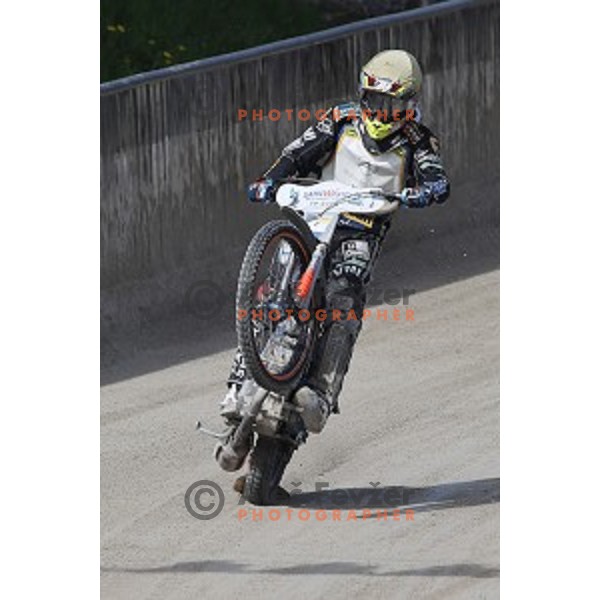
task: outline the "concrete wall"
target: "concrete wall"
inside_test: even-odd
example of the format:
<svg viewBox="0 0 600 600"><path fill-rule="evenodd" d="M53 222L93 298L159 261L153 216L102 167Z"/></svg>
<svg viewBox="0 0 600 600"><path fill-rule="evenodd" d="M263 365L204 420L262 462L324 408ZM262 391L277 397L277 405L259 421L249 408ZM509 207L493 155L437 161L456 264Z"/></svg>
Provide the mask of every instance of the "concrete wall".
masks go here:
<svg viewBox="0 0 600 600"><path fill-rule="evenodd" d="M266 46L264 52L218 58L101 86L101 244L102 330L104 337L128 330L133 334L140 325L184 310L186 291L196 280L213 279L224 289L232 289L243 250L256 229L277 210L248 204L244 194L245 186L273 162L281 148L308 125L300 121L237 121L237 108L307 108L312 111L355 96L359 67L373 54L385 48L405 48L420 60L425 74L422 107L425 121L442 139L442 151L455 191L468 181L497 180L499 171L499 2L462 1L431 8L363 24L359 32L345 26L330 34ZM432 225L445 230L498 225L498 195L462 196L458 193L445 206L431 210L425 223L420 210L403 218L397 230L404 244L416 243Z"/></svg>

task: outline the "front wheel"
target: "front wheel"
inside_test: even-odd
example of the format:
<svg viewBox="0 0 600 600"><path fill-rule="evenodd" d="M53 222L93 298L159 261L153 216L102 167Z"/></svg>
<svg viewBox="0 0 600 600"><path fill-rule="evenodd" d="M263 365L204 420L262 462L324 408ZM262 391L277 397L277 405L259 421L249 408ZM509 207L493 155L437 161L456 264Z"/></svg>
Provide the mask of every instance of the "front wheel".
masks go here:
<svg viewBox="0 0 600 600"><path fill-rule="evenodd" d="M279 220L267 223L256 234L248 246L239 275L236 304L238 344L250 374L260 387L279 394L290 394L298 384L309 366L317 333L313 309L300 313L295 294L300 279L309 264L311 256L309 248L300 231L289 221Z"/></svg>

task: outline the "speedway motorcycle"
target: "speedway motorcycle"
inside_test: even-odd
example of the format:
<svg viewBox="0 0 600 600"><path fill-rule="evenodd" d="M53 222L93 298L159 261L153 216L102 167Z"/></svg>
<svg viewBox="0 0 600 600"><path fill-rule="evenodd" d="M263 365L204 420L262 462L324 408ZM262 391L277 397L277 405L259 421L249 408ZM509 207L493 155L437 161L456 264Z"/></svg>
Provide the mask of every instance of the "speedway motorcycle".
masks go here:
<svg viewBox="0 0 600 600"><path fill-rule="evenodd" d="M291 400L311 364L317 339L322 333L324 323L315 317L324 306L325 265L341 215L349 214L370 217L389 215L397 209L401 202L400 194L385 193L379 188L354 188L335 181L318 182L308 179L293 179L279 185L275 199L281 210L284 218L268 222L255 234L248 247L239 273L236 303L238 345L243 356L248 376L237 395L240 418L233 421L221 435L205 430L198 422L199 429L220 439L214 454L221 467L229 471L240 469L250 451L249 470L239 490L247 501L259 505L276 503L275 495L284 472L294 452L308 437L299 407Z"/></svg>

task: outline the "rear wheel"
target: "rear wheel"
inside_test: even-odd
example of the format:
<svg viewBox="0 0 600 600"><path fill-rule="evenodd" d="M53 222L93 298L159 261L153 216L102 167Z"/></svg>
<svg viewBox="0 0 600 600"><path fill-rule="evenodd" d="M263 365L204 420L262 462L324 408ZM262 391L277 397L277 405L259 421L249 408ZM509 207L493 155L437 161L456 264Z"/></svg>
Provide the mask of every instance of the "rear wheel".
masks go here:
<svg viewBox="0 0 600 600"><path fill-rule="evenodd" d="M277 495L279 485L286 467L292 457L294 450L293 446L278 439L259 436L254 449L250 457L250 469L245 478L243 493L243 497L249 502L256 505L266 505L278 503L281 499Z"/></svg>
<svg viewBox="0 0 600 600"><path fill-rule="evenodd" d="M313 307L302 314L295 295L299 280L310 262L311 253L300 231L289 221L279 220L267 223L256 234L248 246L239 275L236 305L238 344L250 374L259 386L279 394L291 393L300 381L310 363L317 330Z"/></svg>

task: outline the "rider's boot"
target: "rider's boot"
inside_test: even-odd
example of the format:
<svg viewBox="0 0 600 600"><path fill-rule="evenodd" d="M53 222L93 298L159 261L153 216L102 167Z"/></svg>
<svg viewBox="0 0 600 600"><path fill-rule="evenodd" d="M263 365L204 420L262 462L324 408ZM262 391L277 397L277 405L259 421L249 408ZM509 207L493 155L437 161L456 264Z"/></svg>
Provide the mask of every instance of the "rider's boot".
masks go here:
<svg viewBox="0 0 600 600"><path fill-rule="evenodd" d="M312 433L318 433L322 431L330 414L339 412L338 399L351 358L353 348L360 326L350 323L334 322L329 328L320 341L315 360L307 385L299 389L295 395L295 401L302 409L302 417L308 431Z"/></svg>
<svg viewBox="0 0 600 600"><path fill-rule="evenodd" d="M241 351L236 349L227 383L227 392L225 396L219 403L219 414L227 421L241 418L244 402L244 395L246 382L248 381L247 372Z"/></svg>
<svg viewBox="0 0 600 600"><path fill-rule="evenodd" d="M234 383L231 383L224 398L219 403L219 412L220 416L227 420L238 418L241 416L242 403L242 399L239 394L240 386Z"/></svg>
<svg viewBox="0 0 600 600"><path fill-rule="evenodd" d="M306 385L296 391L294 397L295 404L301 409L301 416L308 431L312 433L320 433L323 429L331 412L331 405L327 398L321 392Z"/></svg>

